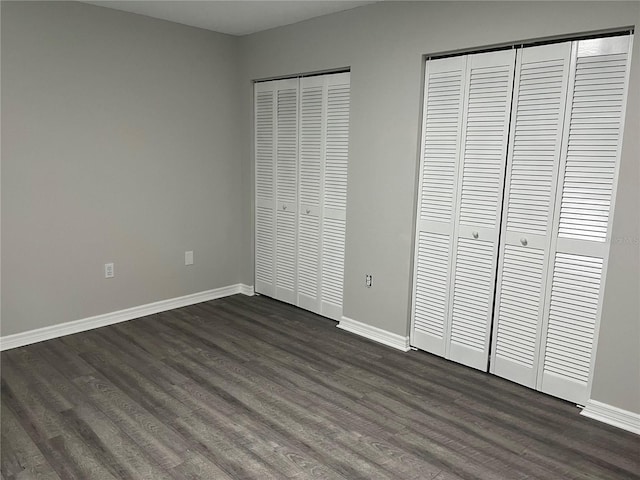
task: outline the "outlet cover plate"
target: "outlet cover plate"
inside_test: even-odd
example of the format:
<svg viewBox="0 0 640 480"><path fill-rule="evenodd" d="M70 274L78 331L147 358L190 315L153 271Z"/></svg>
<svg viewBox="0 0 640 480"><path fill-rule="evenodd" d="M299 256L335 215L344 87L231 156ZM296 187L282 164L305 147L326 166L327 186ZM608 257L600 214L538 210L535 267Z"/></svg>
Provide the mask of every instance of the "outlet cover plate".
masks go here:
<svg viewBox="0 0 640 480"><path fill-rule="evenodd" d="M114 276L114 263L106 263L104 266L104 272L105 278L113 278Z"/></svg>

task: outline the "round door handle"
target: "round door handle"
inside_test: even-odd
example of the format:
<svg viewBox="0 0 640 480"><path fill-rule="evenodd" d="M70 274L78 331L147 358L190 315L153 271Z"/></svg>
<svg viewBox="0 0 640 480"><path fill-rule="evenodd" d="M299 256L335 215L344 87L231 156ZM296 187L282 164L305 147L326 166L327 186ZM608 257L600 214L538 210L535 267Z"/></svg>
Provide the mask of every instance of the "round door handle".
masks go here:
<svg viewBox="0 0 640 480"><path fill-rule="evenodd" d="M287 205L283 205L282 208L284 210L288 209L287 208Z"/></svg>
<svg viewBox="0 0 640 480"><path fill-rule="evenodd" d="M525 246L529 243L528 242L527 238L521 238L521 240L520 241L523 246Z"/></svg>
<svg viewBox="0 0 640 480"><path fill-rule="evenodd" d="M306 209L306 214L310 214L311 209L310 211L310 209Z"/></svg>
<svg viewBox="0 0 640 480"><path fill-rule="evenodd" d="M475 230L472 234L472 235L474 239L478 239L479 237L479 233L476 231Z"/></svg>

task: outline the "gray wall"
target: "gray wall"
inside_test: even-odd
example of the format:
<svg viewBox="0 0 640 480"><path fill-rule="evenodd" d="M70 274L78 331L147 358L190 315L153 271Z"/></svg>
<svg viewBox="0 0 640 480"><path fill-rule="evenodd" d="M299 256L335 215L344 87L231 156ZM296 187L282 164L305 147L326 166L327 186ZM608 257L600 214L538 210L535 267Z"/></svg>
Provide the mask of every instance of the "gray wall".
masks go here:
<svg viewBox="0 0 640 480"><path fill-rule="evenodd" d="M440 52L633 25L639 17L640 3L589 2L383 2L241 38L242 51L244 150L245 169L252 173L251 133L252 129L251 80L270 77L351 66L352 89L345 285L345 316L402 335L408 335L419 134L419 124L423 55ZM595 399L640 413L640 376L638 370L640 348L638 294L638 245L613 242L593 393ZM621 174L619 203L615 216L614 235L633 239L638 237L638 158L640 151L637 132L639 109L637 105L638 66L640 59L637 49L633 62L635 107L629 108ZM245 242L252 238L251 204L246 202ZM250 256L243 268L243 280L251 283L253 268ZM364 285L365 272L374 275L374 287L368 290ZM247 176L245 199L252 196L252 176Z"/></svg>
<svg viewBox="0 0 640 480"><path fill-rule="evenodd" d="M240 282L240 260L251 253L242 251L237 239L246 232L242 221L243 183L239 148L238 81L237 38L136 15L78 3L43 2L2 2L2 336L228 285ZM103 264L115 261L115 279L104 279ZM184 251L195 251L195 266L184 267Z"/></svg>

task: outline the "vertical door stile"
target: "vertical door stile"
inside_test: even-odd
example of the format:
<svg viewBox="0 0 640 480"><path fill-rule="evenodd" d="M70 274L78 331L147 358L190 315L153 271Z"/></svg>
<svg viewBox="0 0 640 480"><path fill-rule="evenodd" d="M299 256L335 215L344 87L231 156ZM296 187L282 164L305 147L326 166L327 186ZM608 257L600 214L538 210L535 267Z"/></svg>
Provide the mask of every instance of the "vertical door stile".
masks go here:
<svg viewBox="0 0 640 480"><path fill-rule="evenodd" d="M457 187L460 159L460 143L462 126L467 56L426 61L423 118L416 225L414 261L411 330L411 344L436 355L444 356L446 332L450 314L449 293L451 280L453 232L455 217L455 207L458 196Z"/></svg>
<svg viewBox="0 0 640 480"><path fill-rule="evenodd" d="M599 328L611 235L613 212L621 152L629 73L632 35L577 41L573 43L572 62L559 176L559 185L556 196L549 269L547 280L549 287L546 292L537 388L542 391L583 405L589 397Z"/></svg>
<svg viewBox="0 0 640 480"><path fill-rule="evenodd" d="M524 48L518 52L504 199L502 228L492 342L491 373L530 387L535 387L536 381L550 245L560 156L571 52L571 42Z"/></svg>
<svg viewBox="0 0 640 480"><path fill-rule="evenodd" d="M468 59L464 117L462 132L458 198L454 233L452 278L449 302L451 306L449 328L446 339L446 357L462 364L486 371L488 363L500 226L503 200L504 180L513 89L515 50L502 51L470 55Z"/></svg>

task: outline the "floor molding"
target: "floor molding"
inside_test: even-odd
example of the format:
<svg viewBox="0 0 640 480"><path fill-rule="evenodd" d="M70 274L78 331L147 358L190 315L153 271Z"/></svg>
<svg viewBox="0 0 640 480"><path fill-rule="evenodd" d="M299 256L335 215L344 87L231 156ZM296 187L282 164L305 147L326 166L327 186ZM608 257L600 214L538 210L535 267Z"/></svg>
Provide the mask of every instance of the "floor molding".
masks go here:
<svg viewBox="0 0 640 480"><path fill-rule="evenodd" d="M149 315L220 298L236 294L242 294L250 296L254 295L254 287L243 284L237 284L151 303L117 311L41 328L6 336L0 337L0 351L12 349L46 340L122 322Z"/></svg>
<svg viewBox="0 0 640 480"><path fill-rule="evenodd" d="M247 296L254 296L255 294L254 285L238 284L240 288L239 294L240 293Z"/></svg>
<svg viewBox="0 0 640 480"><path fill-rule="evenodd" d="M621 409L595 400L589 400L580 414L587 417L634 433L640 435L640 414Z"/></svg>
<svg viewBox="0 0 640 480"><path fill-rule="evenodd" d="M409 337L405 337L376 327L371 326L344 316L343 315L337 327L346 331L362 336L366 338L400 350L405 352L410 350L409 341Z"/></svg>

